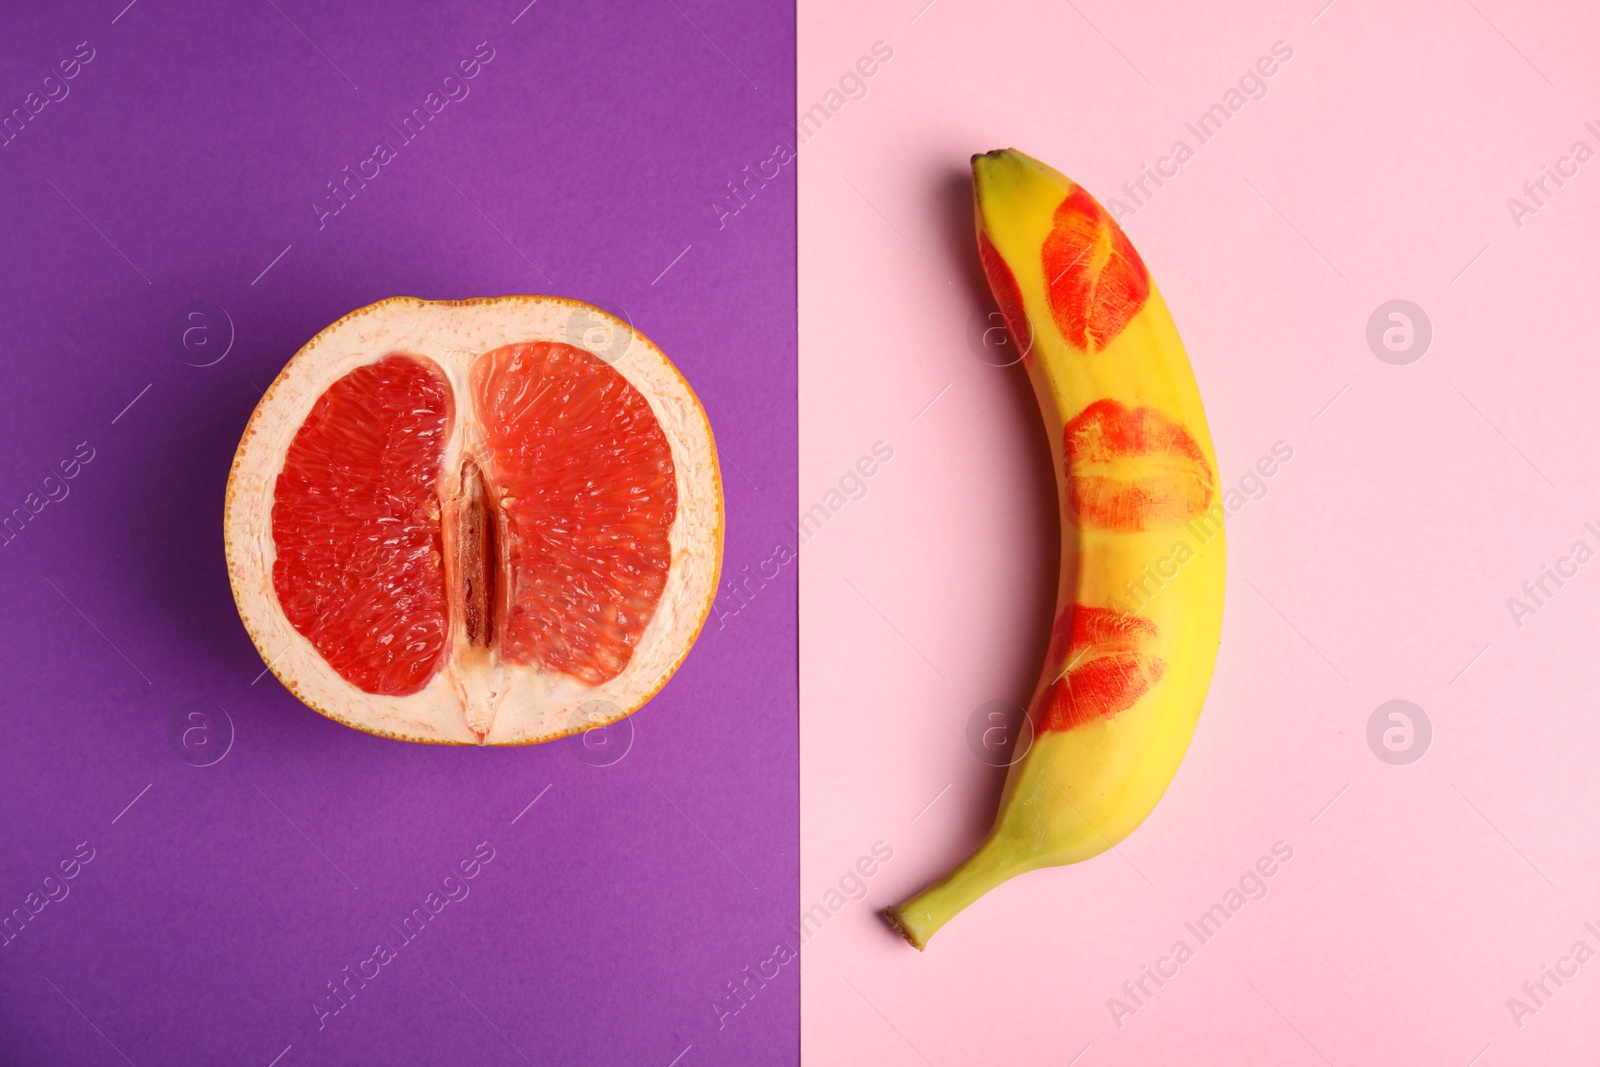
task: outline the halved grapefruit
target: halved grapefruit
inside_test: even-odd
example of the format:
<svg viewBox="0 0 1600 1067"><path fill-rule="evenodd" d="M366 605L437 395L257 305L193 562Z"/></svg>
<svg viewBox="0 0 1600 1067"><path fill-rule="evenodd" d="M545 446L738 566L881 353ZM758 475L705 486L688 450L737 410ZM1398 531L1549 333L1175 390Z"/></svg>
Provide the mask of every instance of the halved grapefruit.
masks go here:
<svg viewBox="0 0 1600 1067"><path fill-rule="evenodd" d="M348 726L397 739L443 743L516 744L545 741L607 724L636 710L662 687L684 659L711 610L721 563L724 503L710 424L694 393L664 354L627 324L591 305L558 297L514 296L458 302L395 297L354 312L321 332L296 354L265 394L245 429L226 488L225 538L230 580L243 623L264 660L285 686L309 707Z"/></svg>

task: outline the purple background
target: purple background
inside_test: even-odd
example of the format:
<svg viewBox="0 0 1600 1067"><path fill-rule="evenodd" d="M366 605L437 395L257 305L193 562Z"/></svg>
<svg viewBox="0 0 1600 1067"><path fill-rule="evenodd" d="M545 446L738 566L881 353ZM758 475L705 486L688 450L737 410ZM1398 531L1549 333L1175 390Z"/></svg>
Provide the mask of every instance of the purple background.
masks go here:
<svg viewBox="0 0 1600 1067"><path fill-rule="evenodd" d="M0 748L0 914L11 912L84 840L96 855L0 954L0 1063L305 1063L764 1064L798 1060L798 960L719 1028L710 999L788 940L798 902L795 582L791 566L735 616L712 620L676 679L633 719L633 747L612 766L592 766L571 742L502 751L408 745L359 734L309 712L263 671L233 608L221 547L222 495L233 450L261 390L308 337L349 310L395 293L440 298L541 291L580 297L626 313L674 359L706 404L722 451L728 515L726 576L769 557L795 507L796 458L793 168L720 227L710 201L791 132L794 36L791 8L720 0L370 4L259 0L239 5L113 0L3 16L0 112L20 106L51 66L88 40L96 56L0 153L0 222L7 377L0 409L0 515L20 505L85 440L95 456L0 552L6 737ZM497 853L470 886L320 1031L310 1004L326 983L367 956L478 841ZM400 155L319 231L311 205L346 165L355 165L482 40L496 56ZM229 331L214 313L187 352L170 338L171 317L203 303L224 309L236 335L224 359L207 368Z"/></svg>

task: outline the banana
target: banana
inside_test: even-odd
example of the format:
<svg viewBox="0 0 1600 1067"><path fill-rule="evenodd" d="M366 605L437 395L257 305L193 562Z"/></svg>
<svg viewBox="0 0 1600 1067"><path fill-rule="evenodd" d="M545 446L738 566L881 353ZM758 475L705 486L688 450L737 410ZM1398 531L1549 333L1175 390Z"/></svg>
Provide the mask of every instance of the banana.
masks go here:
<svg viewBox="0 0 1600 1067"><path fill-rule="evenodd" d="M1032 744L1010 768L992 830L977 851L941 880L884 915L919 950L952 917L998 884L1029 870L1079 862L1114 847L1145 819L1168 787L1187 749L1206 695L1220 639L1225 567L1223 513L1212 443L1187 355L1163 299L1126 235L1093 196L1060 173L1013 149L973 156L978 246L986 276L1031 380L1050 439L1063 511L1061 564L1055 626L1019 745Z"/></svg>

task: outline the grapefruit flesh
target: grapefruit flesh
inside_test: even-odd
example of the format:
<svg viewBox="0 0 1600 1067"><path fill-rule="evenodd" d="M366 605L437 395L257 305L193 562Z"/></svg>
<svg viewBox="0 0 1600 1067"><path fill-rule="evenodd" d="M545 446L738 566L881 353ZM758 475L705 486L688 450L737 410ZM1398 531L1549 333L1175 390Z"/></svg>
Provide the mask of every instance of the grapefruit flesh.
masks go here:
<svg viewBox="0 0 1600 1067"><path fill-rule="evenodd" d="M510 743L545 740L599 726L629 713L654 694L682 661L709 612L720 564L722 509L714 446L699 403L664 355L622 323L624 355L605 360L576 343L561 321L592 322L601 311L559 298L527 297L463 302L385 301L331 326L293 359L253 415L230 478L226 527L230 572L243 620L270 667L306 704L352 726L409 740Z"/></svg>
<svg viewBox="0 0 1600 1067"><path fill-rule="evenodd" d="M401 695L419 692L438 668L447 644L446 594L441 556L437 485L451 410L451 397L442 374L418 360L396 355L357 369L335 382L319 399L291 443L274 495L271 529L276 548L272 582L288 620L342 677L367 693Z"/></svg>
<svg viewBox="0 0 1600 1067"><path fill-rule="evenodd" d="M677 506L671 450L658 422L640 393L600 358L566 344L546 342L506 346L480 357L472 372L473 398L484 427L492 482L501 494L507 556L508 609L503 638L504 655L517 662L534 662L594 685L616 676L626 665L664 590L671 556L668 534Z"/></svg>

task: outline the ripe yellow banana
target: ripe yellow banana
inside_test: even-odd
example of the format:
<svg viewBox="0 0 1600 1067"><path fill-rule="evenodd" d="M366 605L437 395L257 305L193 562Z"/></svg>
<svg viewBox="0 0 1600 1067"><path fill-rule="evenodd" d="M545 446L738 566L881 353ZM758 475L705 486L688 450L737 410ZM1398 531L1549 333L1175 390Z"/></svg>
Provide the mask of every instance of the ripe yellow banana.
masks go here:
<svg viewBox="0 0 1600 1067"><path fill-rule="evenodd" d="M1212 443L1185 350L1160 293L1126 236L1096 200L1064 175L1017 151L1004 150L973 157L978 245L985 273L1028 372L1049 434L1063 509L1061 570L1056 619L1043 671L1028 710L1032 745L1010 769L993 829L978 851L938 882L885 915L918 950L953 916L998 884L1025 871L1082 861L1112 847L1140 825L1168 787L1189 744L1212 674L1220 635L1225 558L1221 502Z"/></svg>

